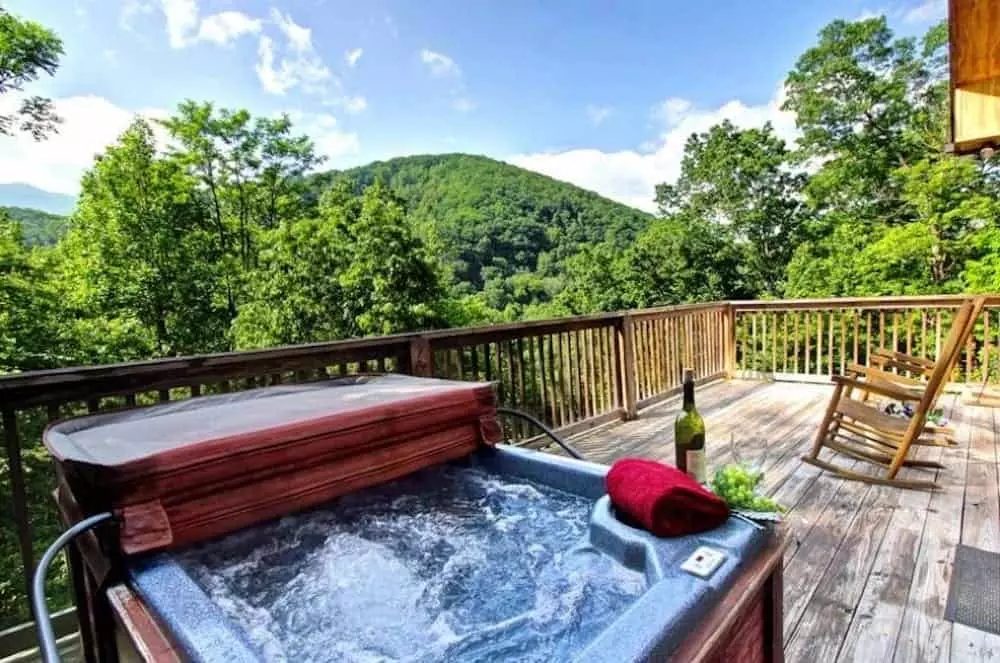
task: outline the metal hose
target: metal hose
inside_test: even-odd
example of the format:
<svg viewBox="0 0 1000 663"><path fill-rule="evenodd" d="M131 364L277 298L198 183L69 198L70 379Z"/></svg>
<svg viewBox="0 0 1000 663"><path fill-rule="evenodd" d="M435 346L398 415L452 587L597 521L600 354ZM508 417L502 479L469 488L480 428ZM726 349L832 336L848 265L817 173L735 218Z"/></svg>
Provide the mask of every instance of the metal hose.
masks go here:
<svg viewBox="0 0 1000 663"><path fill-rule="evenodd" d="M571 445L560 437L545 424L531 414L515 409L503 407L496 407L497 414L504 414L525 420L537 427L571 456L576 459L585 460L585 457Z"/></svg>
<svg viewBox="0 0 1000 663"><path fill-rule="evenodd" d="M66 544L70 542L80 534L101 523L113 519L113 513L106 512L86 518L75 524L61 534L45 551L34 572L32 587L32 603L41 655L44 663L62 663L46 603L45 582L48 570L53 560Z"/></svg>

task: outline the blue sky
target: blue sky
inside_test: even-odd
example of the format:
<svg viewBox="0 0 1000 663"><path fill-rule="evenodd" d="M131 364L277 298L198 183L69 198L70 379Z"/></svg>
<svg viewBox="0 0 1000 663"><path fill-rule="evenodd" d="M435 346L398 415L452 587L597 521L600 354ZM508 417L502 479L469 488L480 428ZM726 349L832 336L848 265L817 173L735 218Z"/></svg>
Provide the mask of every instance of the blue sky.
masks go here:
<svg viewBox="0 0 1000 663"><path fill-rule="evenodd" d="M226 107L245 107L260 115L288 111L328 158L327 167L343 167L404 154L457 151L487 154L567 180L637 206L650 208L654 183L675 178L685 137L726 117L746 126L772 121L786 138L794 140L794 118L780 110L781 82L798 55L815 41L816 32L830 20L886 13L899 34L919 34L945 13L943 0L777 0L584 2L564 0L369 0L0 0L7 9L53 28L64 39L67 53L58 74L30 90L53 97L65 121L59 136L39 146L24 138L0 138L0 182L24 182L49 190L75 194L79 174L137 113L161 117L183 99L211 100Z"/></svg>

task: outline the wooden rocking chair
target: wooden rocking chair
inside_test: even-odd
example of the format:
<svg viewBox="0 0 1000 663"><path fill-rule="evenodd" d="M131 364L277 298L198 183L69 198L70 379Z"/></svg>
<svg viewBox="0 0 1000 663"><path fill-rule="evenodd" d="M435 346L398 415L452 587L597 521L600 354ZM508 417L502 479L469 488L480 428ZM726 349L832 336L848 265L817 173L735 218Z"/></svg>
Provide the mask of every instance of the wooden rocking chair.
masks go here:
<svg viewBox="0 0 1000 663"><path fill-rule="evenodd" d="M850 363L846 372L849 377L896 388L908 394L907 398L898 398L903 402L919 402L923 396L927 382L933 374L938 363L925 357L884 349L873 350L870 359L871 367ZM928 409L928 414L933 411L959 360L961 352L986 304L986 297L978 297L972 300L972 308L965 329L952 353L944 378L939 385ZM917 439L914 443L938 446L956 446L954 428L926 421L923 429L930 437ZM861 400L867 400L870 392L861 394ZM942 347L941 359L947 357ZM956 330L957 316L951 331ZM891 372L892 369L902 372Z"/></svg>
<svg viewBox="0 0 1000 663"><path fill-rule="evenodd" d="M804 456L803 460L843 478L877 484L919 489L937 489L939 485L933 481L896 478L899 471L903 466L931 469L943 469L941 463L907 458L911 445L919 442L926 431L927 416L948 379L975 320L973 313L983 302L968 300L959 308L939 358L925 383L903 384L893 381L898 375L866 369L862 380L857 376L834 376L835 389L810 453ZM855 459L865 461L887 469L884 476L871 475L849 469L819 458L824 448ZM874 394L902 402L916 402L915 413L908 420L886 414L867 402L867 397Z"/></svg>

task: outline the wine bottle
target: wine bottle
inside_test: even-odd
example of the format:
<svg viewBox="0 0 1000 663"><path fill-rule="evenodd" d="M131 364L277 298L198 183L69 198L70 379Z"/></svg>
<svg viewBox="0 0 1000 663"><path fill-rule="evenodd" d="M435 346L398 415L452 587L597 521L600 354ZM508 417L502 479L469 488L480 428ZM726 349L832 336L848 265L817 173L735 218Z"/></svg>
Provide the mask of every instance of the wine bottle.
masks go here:
<svg viewBox="0 0 1000 663"><path fill-rule="evenodd" d="M694 390L694 374L693 369L685 368L683 372L683 410L678 415L675 421L675 438L676 466L700 483L704 483L706 479L705 450L705 427L703 419L695 407Z"/></svg>

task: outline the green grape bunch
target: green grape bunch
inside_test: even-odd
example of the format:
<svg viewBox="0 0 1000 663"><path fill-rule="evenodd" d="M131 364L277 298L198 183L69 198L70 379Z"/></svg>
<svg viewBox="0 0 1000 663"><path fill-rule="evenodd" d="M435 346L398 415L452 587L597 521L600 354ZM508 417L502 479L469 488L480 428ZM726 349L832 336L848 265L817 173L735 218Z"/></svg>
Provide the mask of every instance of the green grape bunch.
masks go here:
<svg viewBox="0 0 1000 663"><path fill-rule="evenodd" d="M753 470L742 464L731 464L718 469L714 474L711 484L713 492L726 501L730 509L757 512L776 512L783 513L786 509L771 498L758 494L756 490L763 477L763 472Z"/></svg>

